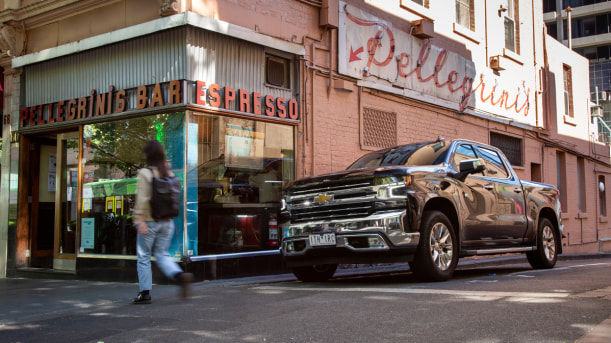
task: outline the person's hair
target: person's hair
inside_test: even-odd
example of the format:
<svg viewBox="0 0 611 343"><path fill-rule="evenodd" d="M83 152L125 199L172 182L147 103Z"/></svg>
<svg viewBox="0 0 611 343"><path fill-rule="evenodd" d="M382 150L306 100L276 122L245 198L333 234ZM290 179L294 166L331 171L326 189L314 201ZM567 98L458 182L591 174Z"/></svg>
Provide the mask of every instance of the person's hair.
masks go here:
<svg viewBox="0 0 611 343"><path fill-rule="evenodd" d="M156 140L149 140L145 145L143 150L146 156L146 162L148 166L153 166L157 168L162 178L170 175L166 163L166 158L164 148L160 142Z"/></svg>

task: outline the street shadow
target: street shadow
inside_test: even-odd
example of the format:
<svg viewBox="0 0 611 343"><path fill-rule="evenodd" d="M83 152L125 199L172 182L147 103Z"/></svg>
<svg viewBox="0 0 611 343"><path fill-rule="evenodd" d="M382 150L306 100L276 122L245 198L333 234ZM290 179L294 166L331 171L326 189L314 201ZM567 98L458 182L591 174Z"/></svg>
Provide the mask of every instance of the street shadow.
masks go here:
<svg viewBox="0 0 611 343"><path fill-rule="evenodd" d="M343 287L348 285L355 286L372 286L382 284L388 285L423 284L443 284L443 282L429 282L420 280L408 269L389 272L372 273L372 272L359 274L355 273L348 275L340 275L335 277L324 283L310 283L317 284L335 285ZM491 276L500 276L534 270L529 266L511 265L505 266L469 267L463 267L455 272L452 278L445 282L452 281L456 281L468 279L473 279Z"/></svg>

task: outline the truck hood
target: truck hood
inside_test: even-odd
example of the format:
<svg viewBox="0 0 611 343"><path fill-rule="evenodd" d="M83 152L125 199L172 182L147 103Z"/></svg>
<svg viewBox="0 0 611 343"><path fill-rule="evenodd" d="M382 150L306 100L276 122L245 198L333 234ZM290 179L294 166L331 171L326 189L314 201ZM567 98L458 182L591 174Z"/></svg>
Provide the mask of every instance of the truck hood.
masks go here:
<svg viewBox="0 0 611 343"><path fill-rule="evenodd" d="M423 171L430 172L440 172L440 166L400 166L389 166L367 169L354 169L322 174L295 180L289 184L289 187L324 183L344 180L359 179L365 179L380 176L395 176L411 174L411 173Z"/></svg>

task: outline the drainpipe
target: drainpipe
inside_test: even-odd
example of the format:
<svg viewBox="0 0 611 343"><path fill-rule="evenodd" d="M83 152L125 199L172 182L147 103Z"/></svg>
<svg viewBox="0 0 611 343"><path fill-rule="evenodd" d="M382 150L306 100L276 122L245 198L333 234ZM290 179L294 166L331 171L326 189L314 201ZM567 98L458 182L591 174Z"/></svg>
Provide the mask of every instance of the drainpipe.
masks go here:
<svg viewBox="0 0 611 343"><path fill-rule="evenodd" d="M485 35L485 58L487 68L489 66L488 47L488 38L487 31L488 33L487 14L488 14L487 9L487 1L484 1L484 5L485 9L484 8L485 18L485 31L484 29Z"/></svg>

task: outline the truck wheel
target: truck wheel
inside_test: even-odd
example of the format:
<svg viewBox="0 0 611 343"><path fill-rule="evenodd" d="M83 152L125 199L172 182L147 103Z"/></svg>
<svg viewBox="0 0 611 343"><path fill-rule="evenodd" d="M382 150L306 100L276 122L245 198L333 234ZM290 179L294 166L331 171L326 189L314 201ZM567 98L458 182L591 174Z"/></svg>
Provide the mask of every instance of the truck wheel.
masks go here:
<svg viewBox="0 0 611 343"><path fill-rule="evenodd" d="M300 281L305 282L319 282L326 281L332 277L335 272L337 268L337 264L326 264L322 265L306 266L292 268L292 272Z"/></svg>
<svg viewBox="0 0 611 343"><path fill-rule="evenodd" d="M537 250L533 251L527 253L527 258L531 266L535 269L550 269L555 266L557 259L557 247L558 241L556 232L550 220L546 218L541 218L539 225L539 229L537 235Z"/></svg>
<svg viewBox="0 0 611 343"><path fill-rule="evenodd" d="M456 268L458 261L458 244L454 230L451 223L444 213L437 211L428 211L424 213L421 228L421 238L415 255L410 267L417 278L426 281L444 281L451 278Z"/></svg>

